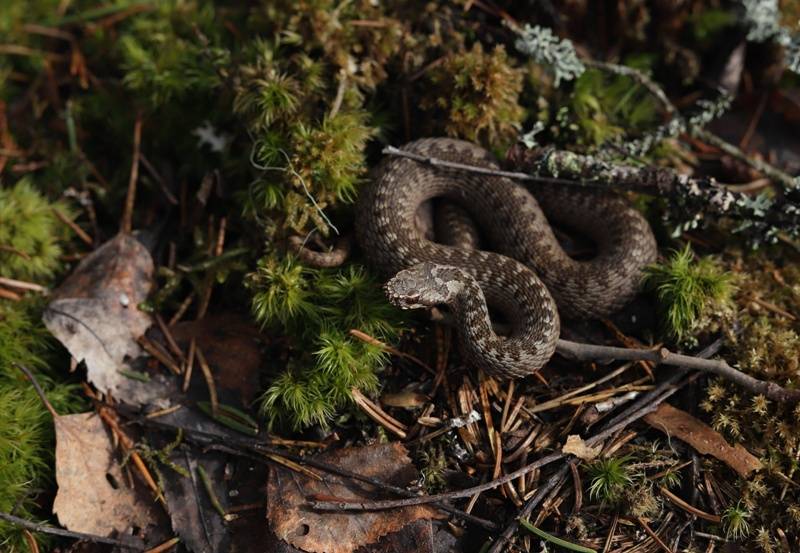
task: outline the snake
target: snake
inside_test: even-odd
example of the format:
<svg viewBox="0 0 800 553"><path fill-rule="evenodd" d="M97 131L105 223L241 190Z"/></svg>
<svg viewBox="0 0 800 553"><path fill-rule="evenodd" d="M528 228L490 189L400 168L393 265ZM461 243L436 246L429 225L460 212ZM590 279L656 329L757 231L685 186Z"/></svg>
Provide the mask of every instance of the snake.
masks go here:
<svg viewBox="0 0 800 553"><path fill-rule="evenodd" d="M621 196L605 191L548 182L522 184L504 176L487 175L393 155L383 157L358 195L355 219L356 238L367 263L390 280L383 286L390 302L401 309L442 309L454 324L463 362L501 379L524 378L540 370L554 354L562 319L604 318L624 307L638 292L644 268L656 261L656 240L646 219ZM464 240L466 246L453 239L450 244L436 242L418 223L418 211L438 197L466 212L479 228L482 249L476 249L474 236ZM402 150L429 159L500 170L500 164L489 151L476 144L452 138L422 138L404 145ZM554 231L554 225L589 237L597 249L591 259L576 259L567 254ZM496 334L491 317L501 317L511 327L507 335Z"/></svg>

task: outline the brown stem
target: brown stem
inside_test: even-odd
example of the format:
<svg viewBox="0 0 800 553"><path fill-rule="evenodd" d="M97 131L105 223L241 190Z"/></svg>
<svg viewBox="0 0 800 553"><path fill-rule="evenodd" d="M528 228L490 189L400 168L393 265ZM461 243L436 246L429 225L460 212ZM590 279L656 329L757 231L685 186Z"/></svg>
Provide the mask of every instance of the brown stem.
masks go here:
<svg viewBox="0 0 800 553"><path fill-rule="evenodd" d="M140 151L142 124L142 113L137 113L136 119L134 125L132 162L127 192L120 231L126 234L130 234L132 230L132 221L138 175L140 156Z"/></svg>
<svg viewBox="0 0 800 553"><path fill-rule="evenodd" d="M671 352L664 347L658 350L634 349L580 343L559 339L556 348L557 352L571 359L583 361L595 361L628 360L632 361L645 360L663 364L700 370L718 375L756 394L761 394L771 400L782 402L800 402L800 390L793 390L784 388L773 382L763 381L752 377L732 367L723 360L705 359Z"/></svg>

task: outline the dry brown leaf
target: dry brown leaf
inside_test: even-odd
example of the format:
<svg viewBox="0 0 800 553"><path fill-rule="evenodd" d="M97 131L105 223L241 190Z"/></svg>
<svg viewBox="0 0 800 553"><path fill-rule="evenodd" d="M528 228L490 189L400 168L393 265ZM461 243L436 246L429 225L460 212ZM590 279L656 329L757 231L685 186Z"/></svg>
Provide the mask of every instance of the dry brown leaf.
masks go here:
<svg viewBox="0 0 800 553"><path fill-rule="evenodd" d="M669 436L678 438L688 444L701 454L710 454L725 463L743 477L747 476L752 472L762 468L761 462L740 444L731 447L720 434L698 419L689 414L666 403L662 403L657 410L645 416L644 420L653 427L665 432Z"/></svg>
<svg viewBox="0 0 800 553"><path fill-rule="evenodd" d="M137 306L145 300L152 286L153 262L148 250L132 236L120 234L100 247L82 260L71 276L55 291L43 317L45 324L52 334L61 341L75 359L86 363L88 380L104 393L109 393L128 403L138 405L149 403L169 393L168 380L158 373L151 382L142 382L124 374L134 369L128 363L144 354L136 341L152 323L151 317Z"/></svg>
<svg viewBox="0 0 800 553"><path fill-rule="evenodd" d="M135 490L128 488L107 433L99 417L92 412L54 417L56 437L56 476L58 491L53 504L53 511L63 526L73 531L105 536L129 534L129 530L134 527L146 530L150 526L157 523L152 501L142 498Z"/></svg>
<svg viewBox="0 0 800 553"><path fill-rule="evenodd" d="M302 550L315 553L350 553L361 547L377 542L381 537L397 531L418 520L440 517L440 513L430 506L422 505L385 511L365 512L317 512L306 506L306 498L315 494L353 500L381 497L368 485L326 473L321 481L287 470L276 468L270 471L267 496L268 518L273 532L281 539ZM383 480L397 486L404 486L416 479L417 473L401 444L393 443L357 448L342 449L320 455L318 459L347 470Z"/></svg>
<svg viewBox="0 0 800 553"><path fill-rule="evenodd" d="M262 364L261 345L264 338L255 326L244 317L234 314L210 315L199 321L189 321L176 324L171 330L174 339L186 350L191 339L195 338L210 366L216 383L221 392L228 390L237 392L239 401L245 405L251 404L260 389L259 372ZM202 379L202 375L198 372L197 378Z"/></svg>
<svg viewBox="0 0 800 553"><path fill-rule="evenodd" d="M577 435L569 435L562 449L562 453L573 455L578 458L585 461L590 461L596 458L602 450L602 446L591 447L586 445L583 439Z"/></svg>

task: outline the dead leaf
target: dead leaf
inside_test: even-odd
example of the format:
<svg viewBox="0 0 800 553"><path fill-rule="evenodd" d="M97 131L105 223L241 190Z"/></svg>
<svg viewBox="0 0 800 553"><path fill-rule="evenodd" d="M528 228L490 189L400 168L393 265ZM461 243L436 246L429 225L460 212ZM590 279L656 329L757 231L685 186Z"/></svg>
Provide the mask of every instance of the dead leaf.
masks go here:
<svg viewBox="0 0 800 553"><path fill-rule="evenodd" d="M417 520L442 517L441 513L429 506L421 505L386 511L364 512L316 512L306 505L307 496L318 494L352 500L374 498L383 495L368 485L328 474L320 481L285 469L273 468L270 472L267 495L268 520L274 533L281 539L302 550L315 553L350 553L361 547L376 543L381 537L398 531ZM380 479L397 486L404 486L418 477L403 445L393 443L357 448L342 449L320 455L319 459L347 470Z"/></svg>
<svg viewBox="0 0 800 553"><path fill-rule="evenodd" d="M578 458L585 461L590 461L596 458L602 450L602 446L599 445L594 447L587 446L582 438L577 435L569 435L564 446L562 448L562 453L573 455Z"/></svg>
<svg viewBox="0 0 800 553"><path fill-rule="evenodd" d="M170 329L176 342L186 350L191 339L195 338L212 369L214 379L224 401L228 400L224 395L225 390L237 392L238 397L231 398L245 405L251 404L260 390L259 373L262 364L261 345L264 338L255 326L244 317L233 314L207 316L199 321L180 322ZM202 374L197 370L196 378L202 380ZM207 387L203 380L202 387Z"/></svg>
<svg viewBox="0 0 800 553"><path fill-rule="evenodd" d="M193 553L215 553L229 550L229 532L221 516L214 508L198 472L198 466L202 466L208 475L216 496L223 509L227 508L227 488L225 484L223 457L218 454L176 450L170 457L170 461L186 470L190 477L185 477L173 471L164 482L164 491L173 528L178 537Z"/></svg>
<svg viewBox="0 0 800 553"><path fill-rule="evenodd" d="M108 435L99 417L94 412L54 417L56 437L56 478L58 489L52 508L62 525L72 531L94 534L108 537L114 534L129 535L132 528L146 529L156 523L156 514L153 509L153 502L127 486L126 480L118 463Z"/></svg>
<svg viewBox="0 0 800 553"><path fill-rule="evenodd" d="M84 258L75 270L53 294L52 299L44 313L43 320L48 329L70 352L74 359L86 362L88 379L102 392L134 405L150 404L160 397L165 397L173 387L163 374L150 375L151 382L143 382L129 376L137 369L130 364L144 353L136 341L152 323L150 315L138 309L138 304L145 300L152 286L153 262L147 249L133 237L121 233Z"/></svg>
<svg viewBox="0 0 800 553"><path fill-rule="evenodd" d="M657 410L645 416L644 420L653 427L664 432L669 436L678 438L691 446L701 454L710 454L725 463L743 477L747 476L753 471L762 468L761 462L740 444L731 447L720 434L698 419L689 414L666 403L662 403Z"/></svg>

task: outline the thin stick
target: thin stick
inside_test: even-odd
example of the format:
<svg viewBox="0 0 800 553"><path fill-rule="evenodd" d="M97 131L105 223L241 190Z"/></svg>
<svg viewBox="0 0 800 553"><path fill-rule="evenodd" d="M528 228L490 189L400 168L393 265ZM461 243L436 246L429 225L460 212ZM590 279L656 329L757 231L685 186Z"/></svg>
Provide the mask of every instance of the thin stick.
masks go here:
<svg viewBox="0 0 800 553"><path fill-rule="evenodd" d="M58 209L53 206L52 210L58 219L68 226L80 239L91 247L94 243L93 239L78 225Z"/></svg>
<svg viewBox="0 0 800 553"><path fill-rule="evenodd" d="M377 346L391 354L410 360L432 374L437 376L437 372L424 362L418 358L410 354L401 351L375 338L364 332L357 329L352 329L348 332L353 336L369 344Z"/></svg>
<svg viewBox="0 0 800 553"><path fill-rule="evenodd" d="M398 436L402 439L405 439L407 435L407 427L386 413L377 405L372 402L356 388L352 388L351 393L354 400L363 410L367 415L385 428Z"/></svg>
<svg viewBox="0 0 800 553"><path fill-rule="evenodd" d="M185 392L188 390L190 384L191 378L193 371L194 362L196 351L196 338L192 338L190 342L188 355L184 371L184 378L182 386L182 391Z"/></svg>
<svg viewBox="0 0 800 553"><path fill-rule="evenodd" d="M499 553L503 550L506 543L513 536L517 529L519 524L519 520L529 518L533 511L548 495L553 490L565 479L569 471L569 466L565 465L551 476L545 484L541 486L531 498L527 502L519 514L505 529L492 546L487 553Z"/></svg>
<svg viewBox="0 0 800 553"><path fill-rule="evenodd" d="M719 525L722 520L720 516L711 514L701 510L693 506L674 494L664 487L662 485L659 490L664 497L677 506L697 517Z"/></svg>
<svg viewBox="0 0 800 553"><path fill-rule="evenodd" d="M47 293L48 289L45 287L38 284L8 278L4 277L0 277L0 285L16 289L33 291L43 293Z"/></svg>
<svg viewBox="0 0 800 553"><path fill-rule="evenodd" d="M203 374L208 388L212 412L216 416L218 409L218 398L216 388L211 370L202 351L199 347L196 347L196 355Z"/></svg>
<svg viewBox="0 0 800 553"><path fill-rule="evenodd" d="M177 375L181 374L181 370L177 363L166 350L162 350L160 346L150 340L145 335L141 335L137 340L137 343L148 353L159 361Z"/></svg>
<svg viewBox="0 0 800 553"><path fill-rule="evenodd" d="M59 415L49 401L40 385L30 369L19 363L14 362L13 364L22 371L31 383L35 391L44 405L45 407L54 419L58 418Z"/></svg>
<svg viewBox="0 0 800 553"><path fill-rule="evenodd" d="M177 344L170 330L163 319L160 314L156 314L155 318L160 329L165 338L168 347L173 354L183 361L185 361L186 357L182 350Z"/></svg>
<svg viewBox="0 0 800 553"><path fill-rule="evenodd" d="M194 298L194 292L191 292L184 300L181 304L176 312L170 320L167 326L174 326L183 316L186 312L190 306Z"/></svg>
<svg viewBox="0 0 800 553"><path fill-rule="evenodd" d="M765 176L777 182L785 189L790 190L796 186L795 180L792 176L772 165L759 159L749 156L736 146L724 140L712 132L702 129L694 129L694 135L716 147L726 154L741 161Z"/></svg>
<svg viewBox="0 0 800 553"><path fill-rule="evenodd" d="M97 543L107 544L138 551L145 551L145 546L140 542L134 543L96 535L70 531L63 529L51 527L45 524L32 522L27 520L4 512L0 512L0 519L7 522L34 532L58 536ZM130 540L136 540L136 538L131 537Z"/></svg>
<svg viewBox="0 0 800 553"><path fill-rule="evenodd" d="M800 402L800 390L794 390L786 389L773 382L759 380L737 370L723 360L714 360L673 353L662 347L658 351L615 347L580 343L559 339L556 348L559 353L574 360L589 361L626 360L632 361L646 360L667 365L680 366L689 369L695 369L718 375L756 394L761 394L771 400L783 402Z"/></svg>
<svg viewBox="0 0 800 553"><path fill-rule="evenodd" d="M5 289L0 287L0 298L6 299L14 301L19 301L23 298L20 295L10 290Z"/></svg>
<svg viewBox="0 0 800 553"><path fill-rule="evenodd" d="M649 526L643 519L639 517L635 517L635 521L642 527L651 539L653 539L660 548L667 553L674 553L660 538Z"/></svg>
<svg viewBox="0 0 800 553"><path fill-rule="evenodd" d="M435 167L440 167L465 171L490 176L503 177L526 181L555 183L566 184L578 184L576 180L547 177L541 177L519 172L506 171L449 161L437 158L425 156L404 150L388 145L382 151L383 154L406 158Z"/></svg>
<svg viewBox="0 0 800 553"><path fill-rule="evenodd" d="M127 192L120 231L126 234L130 234L132 230L132 221L139 167L142 124L142 115L140 111L136 117L133 136L133 147L132 162Z"/></svg>
<svg viewBox="0 0 800 553"><path fill-rule="evenodd" d="M145 551L145 553L162 553L177 545L180 541L180 538L174 537L165 542L149 550Z"/></svg>

